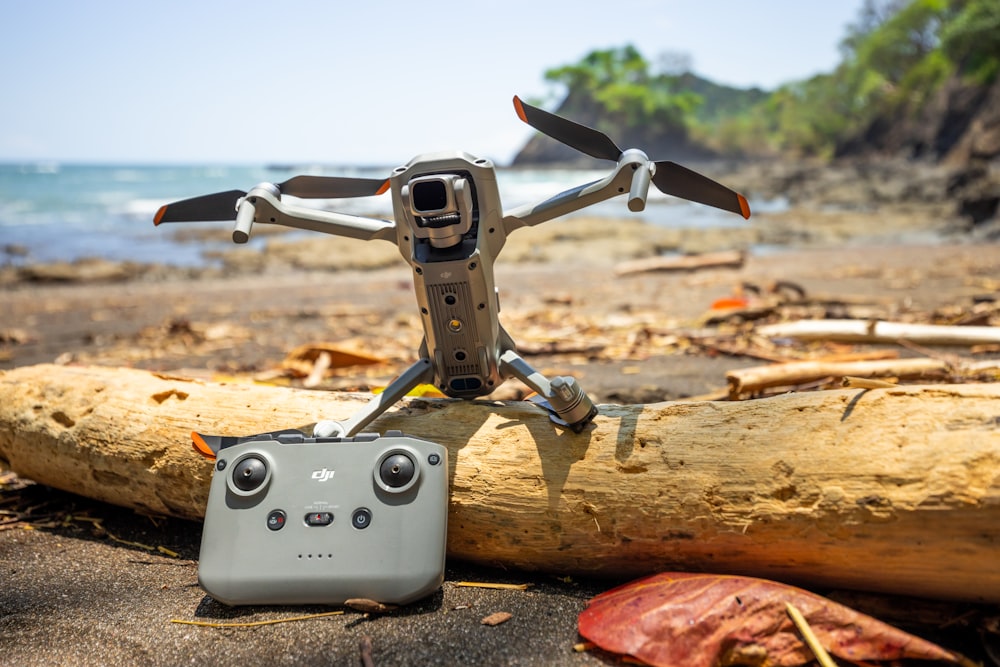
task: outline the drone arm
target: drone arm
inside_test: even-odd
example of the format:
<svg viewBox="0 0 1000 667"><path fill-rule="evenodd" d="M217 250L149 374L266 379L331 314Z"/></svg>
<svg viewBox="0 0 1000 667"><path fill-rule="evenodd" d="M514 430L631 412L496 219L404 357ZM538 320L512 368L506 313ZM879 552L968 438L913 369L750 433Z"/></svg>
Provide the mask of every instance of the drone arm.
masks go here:
<svg viewBox="0 0 1000 667"><path fill-rule="evenodd" d="M622 154L616 169L604 179L581 185L556 195L542 202L517 208L504 217L504 225L508 233L520 227L533 226L606 200L629 191L628 208L633 211L643 210L652 172L652 164L642 152L637 150L629 150Z"/></svg>
<svg viewBox="0 0 1000 667"><path fill-rule="evenodd" d="M253 222L275 224L287 227L364 240L381 239L395 242L396 238L394 222L291 205L282 202L278 196L264 188L255 188L249 192L240 206L233 238L236 243L245 243L249 237L250 226L247 216L252 216ZM244 213L245 208L249 209L251 213Z"/></svg>
<svg viewBox="0 0 1000 667"><path fill-rule="evenodd" d="M433 382L434 370L429 358L422 358L405 371L386 387L384 391L376 395L359 411L343 422L328 420L318 422L314 429L314 436L319 437L331 436L344 437L354 436L372 421L382 414L421 383Z"/></svg>
<svg viewBox="0 0 1000 667"><path fill-rule="evenodd" d="M513 349L506 349L500 356L500 369L503 376L515 376L538 394L532 401L548 410L553 421L569 428L575 432L580 432L597 415L597 408L573 377L567 376L554 377L551 381L534 369Z"/></svg>

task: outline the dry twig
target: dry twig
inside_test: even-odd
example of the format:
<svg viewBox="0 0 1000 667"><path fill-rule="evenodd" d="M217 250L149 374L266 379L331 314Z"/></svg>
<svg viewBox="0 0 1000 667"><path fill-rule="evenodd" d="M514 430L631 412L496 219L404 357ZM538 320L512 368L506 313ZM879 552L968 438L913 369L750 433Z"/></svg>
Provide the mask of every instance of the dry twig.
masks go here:
<svg viewBox="0 0 1000 667"><path fill-rule="evenodd" d="M201 627L224 628L245 628L301 621L340 615L345 613L341 610L305 615L287 618L248 622L223 623L221 622L193 621L181 619L170 619L171 623L197 626Z"/></svg>

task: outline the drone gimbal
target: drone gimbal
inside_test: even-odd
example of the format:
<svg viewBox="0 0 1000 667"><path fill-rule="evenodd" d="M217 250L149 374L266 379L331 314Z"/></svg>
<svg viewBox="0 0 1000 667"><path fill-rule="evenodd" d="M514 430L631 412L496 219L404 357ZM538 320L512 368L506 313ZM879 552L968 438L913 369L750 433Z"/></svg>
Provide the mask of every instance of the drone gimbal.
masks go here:
<svg viewBox="0 0 1000 667"><path fill-rule="evenodd" d="M745 197L691 170L669 161L652 162L640 149L620 150L606 134L523 103L517 96L513 101L519 117L537 130L594 157L615 161L616 167L605 178L575 187L534 205L523 206L506 213L502 209L493 162L461 152L424 154L395 169L387 180L313 176L297 176L279 184L263 183L246 192L236 190L197 197L161 207L154 223L235 219L233 242L247 243L254 223L266 223L366 240L381 239L395 243L412 270L424 334L418 360L356 414L343 421L321 421L315 427L315 436L353 436L422 382L434 384L449 397L471 399L491 393L507 378L516 377L538 394L533 400L547 410L554 421L579 433L594 417L598 410L573 377L545 378L518 354L513 340L498 322L499 302L493 274L494 262L510 233L521 227L533 226L628 192L628 210L643 211L650 183L665 193L750 217ZM302 198L340 198L381 194L390 189L395 221L379 220L298 206L282 201L282 194Z"/></svg>

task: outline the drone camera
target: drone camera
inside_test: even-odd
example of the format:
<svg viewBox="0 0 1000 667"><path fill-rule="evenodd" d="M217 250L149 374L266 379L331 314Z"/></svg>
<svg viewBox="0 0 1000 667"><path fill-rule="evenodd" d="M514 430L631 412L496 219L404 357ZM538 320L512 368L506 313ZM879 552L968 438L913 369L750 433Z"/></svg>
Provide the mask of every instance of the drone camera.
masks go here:
<svg viewBox="0 0 1000 667"><path fill-rule="evenodd" d="M421 216L429 216L445 214L455 209L454 190L447 187L445 181L437 176L430 179L412 183L411 193L412 191L411 207L414 213Z"/></svg>
<svg viewBox="0 0 1000 667"><path fill-rule="evenodd" d="M415 221L414 235L419 238L428 239L432 246L439 248L448 248L460 242L463 235L471 229L473 214L473 198L471 185L466 178L456 174L440 174L415 177L403 188L402 194Z"/></svg>

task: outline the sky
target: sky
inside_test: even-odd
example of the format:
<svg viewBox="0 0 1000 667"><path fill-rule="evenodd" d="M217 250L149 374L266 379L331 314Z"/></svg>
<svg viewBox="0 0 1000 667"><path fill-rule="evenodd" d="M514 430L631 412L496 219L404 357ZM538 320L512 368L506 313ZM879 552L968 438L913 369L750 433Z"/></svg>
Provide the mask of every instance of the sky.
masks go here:
<svg viewBox="0 0 1000 667"><path fill-rule="evenodd" d="M767 88L832 70L839 60L838 45L863 0L528 0L484 1L271 0L138 2L134 0L33 0L5 5L0 55L6 91L0 109L0 162L41 161L111 163L401 165L420 153L459 149L506 164L533 132L516 118L511 101L514 94L554 107L563 91L543 78L545 70L578 61L590 51L632 44L653 64L661 53L686 53L697 73L719 83Z"/></svg>

